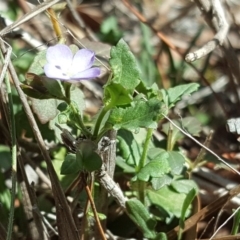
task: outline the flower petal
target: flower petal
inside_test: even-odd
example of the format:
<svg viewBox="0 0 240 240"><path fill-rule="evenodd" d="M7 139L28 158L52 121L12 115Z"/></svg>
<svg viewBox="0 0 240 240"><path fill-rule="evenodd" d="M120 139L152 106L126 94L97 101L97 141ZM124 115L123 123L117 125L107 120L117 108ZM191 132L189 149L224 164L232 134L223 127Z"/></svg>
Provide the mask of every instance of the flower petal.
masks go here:
<svg viewBox="0 0 240 240"><path fill-rule="evenodd" d="M100 68L96 67L95 67L88 69L84 71L78 73L72 76L71 75L71 79L76 80L83 80L92 79L98 77L100 74Z"/></svg>
<svg viewBox="0 0 240 240"><path fill-rule="evenodd" d="M66 74L65 73L62 69L55 66L55 64L49 63L47 63L44 67L44 71L47 77L52 78L64 80L69 80L69 76Z"/></svg>
<svg viewBox="0 0 240 240"><path fill-rule="evenodd" d="M92 66L94 61L94 57L95 55L93 51L86 49L81 49L74 55L71 68L71 72L72 74L76 74L77 73L88 69Z"/></svg>
<svg viewBox="0 0 240 240"><path fill-rule="evenodd" d="M53 65L59 66L65 69L69 69L72 63L73 55L72 51L70 49L67 45L59 44L56 45L48 48L46 55L47 62L50 63L55 64Z"/></svg>

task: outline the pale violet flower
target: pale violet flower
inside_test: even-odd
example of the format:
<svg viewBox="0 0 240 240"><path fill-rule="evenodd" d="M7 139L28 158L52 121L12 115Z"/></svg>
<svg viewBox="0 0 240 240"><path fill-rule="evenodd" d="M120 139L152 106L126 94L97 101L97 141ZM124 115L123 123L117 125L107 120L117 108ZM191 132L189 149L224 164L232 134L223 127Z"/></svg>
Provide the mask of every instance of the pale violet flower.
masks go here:
<svg viewBox="0 0 240 240"><path fill-rule="evenodd" d="M67 45L61 44L56 45L48 48L46 55L47 62L44 67L44 71L47 77L52 78L63 80L72 80L74 81L92 79L98 77L100 73L100 68L96 67L92 67L94 60L95 55L93 51L85 49L81 49L77 51L75 55L73 55L72 51Z"/></svg>

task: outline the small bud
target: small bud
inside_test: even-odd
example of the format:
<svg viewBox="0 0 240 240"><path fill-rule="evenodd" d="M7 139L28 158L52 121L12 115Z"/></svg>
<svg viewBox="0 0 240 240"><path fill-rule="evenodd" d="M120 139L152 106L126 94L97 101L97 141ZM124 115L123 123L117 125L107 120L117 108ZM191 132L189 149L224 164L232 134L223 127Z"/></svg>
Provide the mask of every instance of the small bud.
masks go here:
<svg viewBox="0 0 240 240"><path fill-rule="evenodd" d="M66 124L68 120L68 118L66 114L62 113L61 112L58 116L58 123L61 124Z"/></svg>

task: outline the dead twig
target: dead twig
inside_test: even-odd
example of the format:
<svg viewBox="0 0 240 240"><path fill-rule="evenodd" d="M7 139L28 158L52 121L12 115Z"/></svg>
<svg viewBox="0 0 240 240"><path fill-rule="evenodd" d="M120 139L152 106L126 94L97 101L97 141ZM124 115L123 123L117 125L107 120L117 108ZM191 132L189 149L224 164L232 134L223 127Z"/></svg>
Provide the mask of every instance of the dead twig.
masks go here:
<svg viewBox="0 0 240 240"><path fill-rule="evenodd" d="M21 183L20 183L24 201L23 200L23 205L25 213L29 223L29 228L32 240L33 239L41 239L46 240L48 239L48 235L41 216L39 209L37 205L37 201L36 196L33 189L30 184L24 168L23 158L22 157L20 152L18 152L18 160L21 176L23 180Z"/></svg>
<svg viewBox="0 0 240 240"><path fill-rule="evenodd" d="M125 210L126 208L126 201L127 201L123 194L122 190L120 188L114 181L107 173L104 169L102 169L97 173L97 177L100 184L104 189L114 197L120 206Z"/></svg>
<svg viewBox="0 0 240 240"><path fill-rule="evenodd" d="M221 4L219 0L211 0L212 8L212 10L215 16L218 23L218 28L219 28L212 40L211 40L207 43L201 48L194 52L190 53L186 55L185 60L188 62L192 62L205 56L214 50L218 45L222 45L227 36L229 25L225 17L224 11Z"/></svg>
<svg viewBox="0 0 240 240"><path fill-rule="evenodd" d="M100 222L97 211L95 205L94 201L91 194L91 191L84 178L82 178L83 183L84 181L85 188L86 194L87 192L88 199L90 202L91 207L93 212L96 223L100 234L99 236L100 236L102 240L106 240L106 238Z"/></svg>

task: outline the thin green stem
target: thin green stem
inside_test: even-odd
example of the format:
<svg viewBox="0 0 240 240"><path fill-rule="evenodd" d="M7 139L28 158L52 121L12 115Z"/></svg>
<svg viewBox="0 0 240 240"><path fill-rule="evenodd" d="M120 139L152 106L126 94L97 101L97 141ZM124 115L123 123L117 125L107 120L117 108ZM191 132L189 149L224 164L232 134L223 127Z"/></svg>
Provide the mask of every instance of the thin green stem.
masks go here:
<svg viewBox="0 0 240 240"><path fill-rule="evenodd" d="M153 132L154 129L150 128L147 129L147 134L145 142L143 148L143 150L140 161L137 168L137 172L138 172L145 166L149 145L150 144ZM138 193L139 199L144 205L145 197L145 189L146 183L143 181L139 181L138 184Z"/></svg>
<svg viewBox="0 0 240 240"><path fill-rule="evenodd" d="M97 119L94 129L92 139L93 140L97 139L101 124L103 119L107 112L108 112L109 108L105 106L105 107L102 108L100 113Z"/></svg>
<svg viewBox="0 0 240 240"><path fill-rule="evenodd" d="M100 129L102 130L98 133L96 140L97 142L109 131L113 129L112 126L107 126L109 127L104 127L104 129Z"/></svg>
<svg viewBox="0 0 240 240"><path fill-rule="evenodd" d="M239 231L240 217L240 210L238 210L235 215L233 219L232 229L231 231L231 235L236 235Z"/></svg>
<svg viewBox="0 0 240 240"><path fill-rule="evenodd" d="M7 240L11 240L12 239L12 235L14 218L14 204L16 195L16 191L17 171L17 155L16 136L15 121L14 116L13 103L12 96L11 87L8 74L6 74L5 77L5 81L8 97L8 102L9 102L8 106L9 118L8 116L9 122L9 128L11 136L11 140L12 150L11 152L12 156L12 183L11 198L10 207L9 220L7 232ZM3 62L3 57L1 53L1 58ZM7 50L11 52L11 49Z"/></svg>
<svg viewBox="0 0 240 240"><path fill-rule="evenodd" d="M147 154L150 142L151 142L152 134L153 136L153 130L155 129L149 128L148 127L147 132L146 138L143 148L143 150L140 161L139 162L137 169L137 172L139 172L145 165Z"/></svg>
<svg viewBox="0 0 240 240"><path fill-rule="evenodd" d="M71 107L74 114L75 120L76 120L75 124L80 128L82 132L87 138L91 138L92 137L92 133L86 128L84 124L81 116L78 110L71 104L70 103L70 107Z"/></svg>
<svg viewBox="0 0 240 240"><path fill-rule="evenodd" d="M139 179L138 184L138 196L140 201L144 204L145 204L145 189L146 183L144 181L140 181Z"/></svg>
<svg viewBox="0 0 240 240"><path fill-rule="evenodd" d="M70 103L71 99L71 89L72 85L70 83L66 82L64 82L63 87L64 85L66 99L68 99L68 101L66 102Z"/></svg>
<svg viewBox="0 0 240 240"><path fill-rule="evenodd" d="M172 138L173 132L172 126L170 123L168 132L167 145L167 151L171 151L173 148Z"/></svg>
<svg viewBox="0 0 240 240"><path fill-rule="evenodd" d="M72 85L69 83L65 83L64 85L66 98L64 100L68 103L71 108L73 113L74 113L75 123L77 127L81 129L82 133L88 138L91 138L92 134L85 126L83 122L82 118L78 110L74 106L71 101L71 89Z"/></svg>

